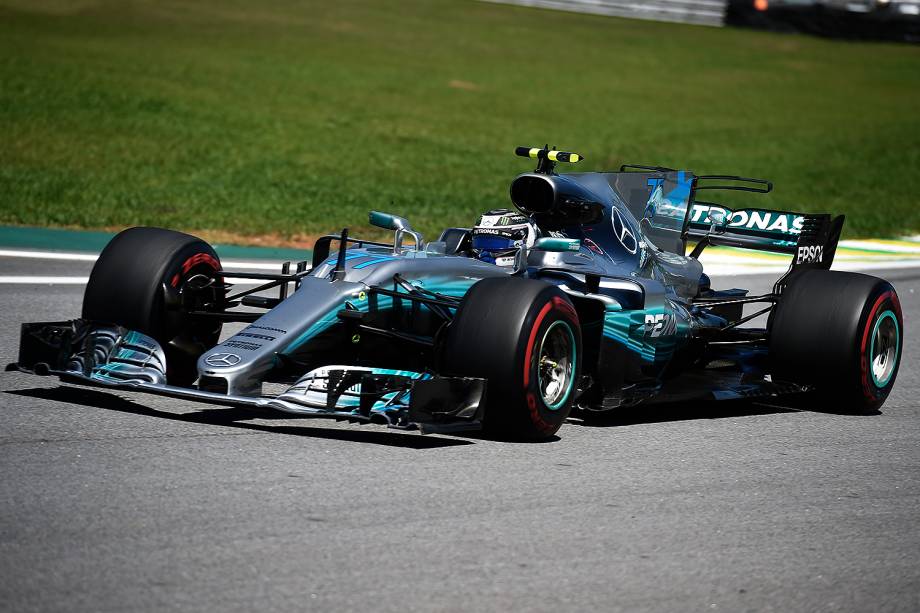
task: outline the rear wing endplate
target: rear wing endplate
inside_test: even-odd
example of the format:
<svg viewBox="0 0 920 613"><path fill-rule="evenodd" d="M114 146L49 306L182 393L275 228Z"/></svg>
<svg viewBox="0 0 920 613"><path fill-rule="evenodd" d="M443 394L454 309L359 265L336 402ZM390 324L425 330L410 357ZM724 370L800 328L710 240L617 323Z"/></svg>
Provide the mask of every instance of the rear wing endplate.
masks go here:
<svg viewBox="0 0 920 613"><path fill-rule="evenodd" d="M790 268L777 282L774 289L774 293L782 293L787 280L791 274L800 270L815 269L829 270L833 262L845 219L843 214L832 218L829 214L805 215L802 229L799 235Z"/></svg>

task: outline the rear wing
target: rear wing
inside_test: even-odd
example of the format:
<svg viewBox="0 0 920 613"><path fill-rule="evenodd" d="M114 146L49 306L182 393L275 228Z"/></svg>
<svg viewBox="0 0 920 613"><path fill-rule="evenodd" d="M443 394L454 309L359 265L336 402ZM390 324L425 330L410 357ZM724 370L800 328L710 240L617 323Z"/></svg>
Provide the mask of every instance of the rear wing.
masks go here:
<svg viewBox="0 0 920 613"><path fill-rule="evenodd" d="M698 176L696 181L719 180L726 183L713 185L706 183L695 185L684 236L699 241L691 256L697 257L708 244L790 254L794 256L790 269L815 268L829 269L833 261L845 218L841 216L833 217L828 214L813 214L752 208L730 209L723 205L698 199L695 195L704 190L730 190L766 193L772 191L772 183L766 180L722 175ZM724 224L714 225L710 215L718 210L724 219Z"/></svg>
<svg viewBox="0 0 920 613"><path fill-rule="evenodd" d="M697 195L704 190L722 190L767 193L772 190L772 183L766 180L729 175L695 175L689 171L656 166L623 164L619 172L603 173L609 184L622 199L641 225L644 234L659 248L681 255L685 254L687 238L700 240L709 232L711 224L707 213L711 210L721 210L730 222L724 233L725 244L746 248L775 250L792 252L804 219L800 214L750 209L733 211L719 204L697 200Z"/></svg>
<svg viewBox="0 0 920 613"><path fill-rule="evenodd" d="M690 223L686 236L700 239L690 256L697 257L707 245L715 245L791 254L793 254L792 269L818 268L829 269L833 261L845 218L842 214L833 218L830 214L803 214L790 212L754 209L739 209L732 211L719 204L718 209L706 203L696 203L691 211L691 218L698 217L699 221ZM709 217L709 210L725 210L726 227L714 229Z"/></svg>
<svg viewBox="0 0 920 613"><path fill-rule="evenodd" d="M690 256L697 257L708 244L796 255L791 266L796 269L813 267L830 268L844 221L843 215L833 218L827 214L810 214L754 208L730 209L724 205L697 198L704 191L740 191L765 194L772 191L773 185L768 180L731 175L700 175L665 167L624 164L618 172L602 173L608 183L618 194L640 223L644 234L663 250L684 255L688 238L698 243ZM709 213L720 211L726 222L714 227Z"/></svg>
<svg viewBox="0 0 920 613"><path fill-rule="evenodd" d="M710 244L794 254L799 236L805 224L806 217L804 213L747 208L739 209L730 209L720 204L696 200L691 205L688 223L685 232L687 238L700 240L709 236ZM712 221L710 217L710 212L718 212L725 216L726 224L718 232L711 234Z"/></svg>

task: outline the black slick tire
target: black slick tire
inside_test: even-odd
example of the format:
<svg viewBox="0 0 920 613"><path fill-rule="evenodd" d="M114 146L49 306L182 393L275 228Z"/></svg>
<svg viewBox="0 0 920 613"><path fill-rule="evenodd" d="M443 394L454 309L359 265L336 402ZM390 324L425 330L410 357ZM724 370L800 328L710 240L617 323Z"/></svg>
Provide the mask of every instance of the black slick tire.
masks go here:
<svg viewBox="0 0 920 613"><path fill-rule="evenodd" d="M136 227L125 230L114 237L101 253L92 270L84 295L82 318L117 325L143 333L155 339L166 352L168 382L178 385L190 385L197 377L196 363L199 356L217 342L221 327L220 323L190 316L183 306L182 293L188 280L201 275L212 278L221 266L217 255L209 244L194 236L160 228Z"/></svg>
<svg viewBox="0 0 920 613"><path fill-rule="evenodd" d="M482 279L470 288L451 323L441 348L441 370L446 374L488 379L484 429L488 435L496 438L529 441L543 440L554 435L568 416L573 405L581 363L581 334L577 313L566 295L556 287L539 281L512 277Z"/></svg>
<svg viewBox="0 0 920 613"><path fill-rule="evenodd" d="M769 351L773 378L812 385L817 388L818 398L833 403L827 407L845 413L873 413L882 405L895 383L903 346L903 327L902 312L896 291L887 281L867 275L840 271L808 270L791 277L771 317Z"/></svg>

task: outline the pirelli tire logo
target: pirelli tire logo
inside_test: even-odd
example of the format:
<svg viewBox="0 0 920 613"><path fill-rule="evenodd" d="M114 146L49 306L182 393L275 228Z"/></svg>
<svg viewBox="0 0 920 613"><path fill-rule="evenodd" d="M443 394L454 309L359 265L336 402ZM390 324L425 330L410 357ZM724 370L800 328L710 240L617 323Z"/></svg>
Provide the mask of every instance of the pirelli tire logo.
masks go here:
<svg viewBox="0 0 920 613"><path fill-rule="evenodd" d="M822 263L824 246L818 245L814 245L810 246L799 246L797 249L796 264L801 264Z"/></svg>

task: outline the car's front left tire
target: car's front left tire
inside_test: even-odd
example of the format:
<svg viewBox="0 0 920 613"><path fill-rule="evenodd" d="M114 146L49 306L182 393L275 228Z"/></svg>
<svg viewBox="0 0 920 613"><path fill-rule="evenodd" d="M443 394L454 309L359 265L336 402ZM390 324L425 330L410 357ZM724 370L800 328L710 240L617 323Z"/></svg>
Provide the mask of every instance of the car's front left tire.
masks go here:
<svg viewBox="0 0 920 613"><path fill-rule="evenodd" d="M572 409L581 368L581 332L577 313L568 297L557 287L540 281L511 277L482 279L470 288L448 329L441 351L441 367L445 374L483 378L487 379L484 429L490 435L499 438L532 441L543 440L555 434L566 419Z"/></svg>

